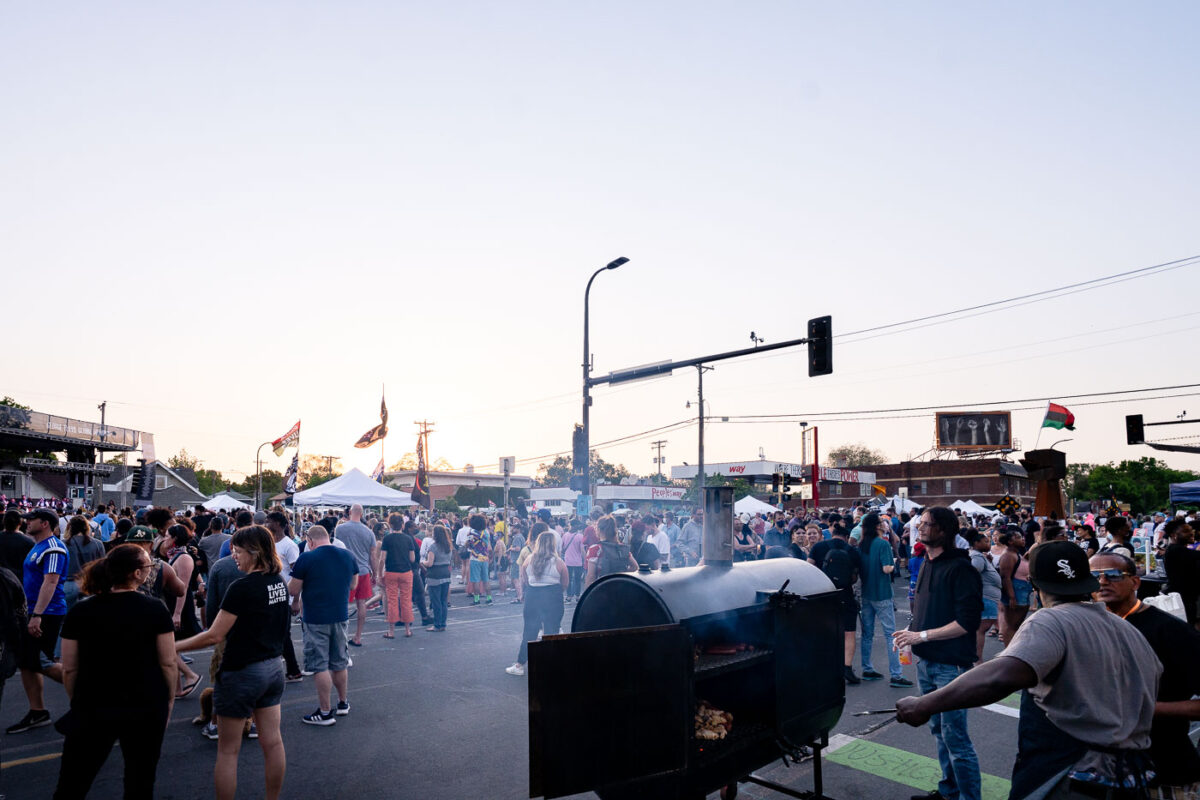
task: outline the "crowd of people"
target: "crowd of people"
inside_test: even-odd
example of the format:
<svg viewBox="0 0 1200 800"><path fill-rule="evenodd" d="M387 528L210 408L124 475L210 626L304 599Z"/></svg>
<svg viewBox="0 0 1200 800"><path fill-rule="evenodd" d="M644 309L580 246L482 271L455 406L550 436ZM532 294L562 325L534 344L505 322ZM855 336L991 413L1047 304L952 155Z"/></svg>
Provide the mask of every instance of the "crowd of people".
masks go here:
<svg viewBox="0 0 1200 800"><path fill-rule="evenodd" d="M561 631L564 612L595 580L616 572L694 566L702 562L703 510L554 516L546 508L535 514L368 514L358 505L336 512L215 512L161 508L76 510L9 504L0 541L0 597L4 605L2 678L18 671L29 709L8 735L52 724L45 702L45 678L64 685L71 711L54 723L65 738L56 798L84 797L116 742L124 754L127 797L151 797L165 728L177 701L200 694L200 733L217 742L213 781L219 799L236 795L238 754L245 738L256 738L264 756L264 795L278 797L287 771L279 708L285 684L314 678L317 707L301 721L327 728L350 714L347 673L369 612L384 613L388 639L419 625L432 634L446 632L451 585L461 583L467 605L487 605L502 597L522 606L524 627L510 675L524 675L530 641ZM901 721L931 725L944 775L935 796L970 800L979 796L979 770L963 710L1023 689L1021 750L1013 784L1069 791L1161 789L1160 797L1197 798L1200 759L1186 738L1187 720L1200 718L1197 613L1200 596L1200 553L1189 516L1035 518L1030 512L974 518L941 507L905 513L861 507L734 516L731 536L735 561L797 557L822 570L842 596L845 683L888 679L891 688L912 688L901 655L911 647L921 696L897 702ZM1112 669L1123 687L1107 713L1077 688L1097 669ZM1183 602L1182 621L1136 599L1141 582L1163 579ZM194 672L188 652L212 647L208 676ZM895 589L909 593L911 622L899 628ZM887 675L876 669L876 626L887 654ZM1051 759L1036 748L1055 739L1071 746ZM297 658L290 628L301 621L304 664ZM999 639L999 656L983 661L987 636Z"/></svg>

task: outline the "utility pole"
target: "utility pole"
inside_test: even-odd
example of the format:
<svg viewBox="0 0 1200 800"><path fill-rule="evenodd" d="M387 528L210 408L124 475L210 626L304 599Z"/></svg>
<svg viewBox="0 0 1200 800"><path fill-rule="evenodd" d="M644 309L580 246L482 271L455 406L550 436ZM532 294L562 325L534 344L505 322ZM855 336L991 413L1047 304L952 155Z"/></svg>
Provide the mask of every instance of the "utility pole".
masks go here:
<svg viewBox="0 0 1200 800"><path fill-rule="evenodd" d="M92 508L99 508L103 498L103 476L96 472L93 476L93 495ZM103 401L98 407L101 413L101 425L100 434L101 446L98 451L99 461L103 464L104 445L106 441L107 433L105 421L107 401Z"/></svg>
<svg viewBox="0 0 1200 800"><path fill-rule="evenodd" d="M333 456L319 456L317 457L326 460L327 466L327 475L332 477L332 461L339 457Z"/></svg>
<svg viewBox="0 0 1200 800"><path fill-rule="evenodd" d="M662 479L662 465L663 461L662 456L662 447L667 444L667 440L657 440L651 443L651 447L657 450L655 462L658 466L657 473L659 478Z"/></svg>
<svg viewBox="0 0 1200 800"><path fill-rule="evenodd" d="M414 424L420 427L419 435L424 445L424 452L426 467L429 471L432 461L428 441L428 437L429 433L434 432L433 426L436 422L431 422L426 419L421 421L414 421Z"/></svg>
<svg viewBox="0 0 1200 800"><path fill-rule="evenodd" d="M701 363L696 365L698 372L698 392L699 408L698 431L698 469L699 489L698 496L703 498L706 484L704 453L704 425L705 413L703 393L703 373L715 369Z"/></svg>

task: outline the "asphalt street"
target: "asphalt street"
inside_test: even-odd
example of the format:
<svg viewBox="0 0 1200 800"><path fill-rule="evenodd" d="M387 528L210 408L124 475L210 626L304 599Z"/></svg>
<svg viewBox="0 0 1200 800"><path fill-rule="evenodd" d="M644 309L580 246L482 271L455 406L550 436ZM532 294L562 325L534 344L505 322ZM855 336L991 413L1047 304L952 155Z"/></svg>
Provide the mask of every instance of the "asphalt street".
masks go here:
<svg viewBox="0 0 1200 800"><path fill-rule="evenodd" d="M285 798L489 798L517 800L528 797L527 701L525 679L507 675L503 669L514 661L522 628L521 607L498 595L495 605L472 607L456 592L446 633L430 633L416 625L412 639L382 640L385 624L380 614L369 614L363 647L353 649L350 688L351 713L329 728L306 726L299 718L316 707L313 679L287 686L283 703L283 735L288 756ZM852 712L887 708L911 690L892 689L881 680L848 687L846 707L823 763L826 795L835 800L906 797L935 788L938 775L934 742L926 729L912 729L887 716L853 717ZM164 798L210 798L216 743L203 738L190 720L199 710L195 696L178 701L165 739L155 795ZM52 796L59 769L62 738L51 726L16 735L0 735L0 789L11 800L42 800ZM1002 704L991 709L971 710L969 725L985 775L984 798L1004 799L1016 747L1016 709ZM262 796L262 759L256 741L245 740L240 759L238 798ZM812 762L787 767L777 762L758 771L763 777L800 789L812 789ZM122 758L116 748L101 773L89 797L121 797ZM6 686L0 710L0 728L16 722L27 710L19 681L14 677ZM66 697L59 686L47 686L47 703L55 719L66 711ZM767 790L743 783L738 796L756 798L779 797ZM896 593L901 625L907 621L907 600L898 580ZM876 631L876 668L886 672L881 632ZM207 675L208 652L200 651L193 667ZM292 628L300 652L300 627ZM903 668L915 681L915 667ZM999 646L989 639L989 654Z"/></svg>

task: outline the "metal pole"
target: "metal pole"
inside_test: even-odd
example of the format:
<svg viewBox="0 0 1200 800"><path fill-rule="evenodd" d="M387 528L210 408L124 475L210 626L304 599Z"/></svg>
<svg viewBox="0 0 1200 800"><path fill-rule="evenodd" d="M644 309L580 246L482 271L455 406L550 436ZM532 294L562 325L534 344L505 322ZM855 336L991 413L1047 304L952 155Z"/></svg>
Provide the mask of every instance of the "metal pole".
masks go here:
<svg viewBox="0 0 1200 800"><path fill-rule="evenodd" d="M120 501L121 509L125 508L127 504L126 481L124 479L128 477L127 470L127 457L128 451L122 451L122 473L123 477L120 484L121 486Z"/></svg>
<svg viewBox="0 0 1200 800"><path fill-rule="evenodd" d="M698 432L698 461L699 495L703 496L705 489L704 434L704 416L703 377L706 367L701 364L697 365L698 373L698 391L699 409Z"/></svg>
<svg viewBox="0 0 1200 800"><path fill-rule="evenodd" d="M591 403L590 384L591 361L589 335L589 301L592 282L601 272L618 268L628 262L629 258L621 257L594 272L587 283L585 290L583 337L583 357L582 364L583 386L582 419L582 434L585 458L581 473L583 480L583 495L587 496L589 506L591 494L590 465L590 407Z"/></svg>
<svg viewBox="0 0 1200 800"><path fill-rule="evenodd" d="M261 447L272 444L272 442L264 442L258 446L256 453L256 469L257 483L255 503L255 510L262 510L262 482Z"/></svg>
<svg viewBox="0 0 1200 800"><path fill-rule="evenodd" d="M103 500L103 478L99 473L93 473L93 508L99 508ZM101 448L98 453L100 463L103 463L103 456L104 452L103 447L106 441L106 425L105 421L106 413L106 401L103 401L98 407L101 412L101 428L100 432Z"/></svg>

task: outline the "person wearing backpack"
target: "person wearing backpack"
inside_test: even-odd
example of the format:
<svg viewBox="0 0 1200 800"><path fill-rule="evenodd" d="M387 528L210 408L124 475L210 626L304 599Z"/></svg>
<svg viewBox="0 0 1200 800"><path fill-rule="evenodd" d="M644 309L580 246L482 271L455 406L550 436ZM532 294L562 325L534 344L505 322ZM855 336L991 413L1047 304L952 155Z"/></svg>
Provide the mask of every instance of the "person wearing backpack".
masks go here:
<svg viewBox="0 0 1200 800"><path fill-rule="evenodd" d="M859 612L858 604L854 596L853 587L863 568L861 554L849 544L849 533L843 525L834 523L831 527L831 538L817 543L812 549L808 562L819 567L842 594L841 613L844 631L844 677L847 684L854 685L862 682L853 670L853 664L856 647L855 635Z"/></svg>
<svg viewBox="0 0 1200 800"><path fill-rule="evenodd" d="M988 630L997 625L1002 589L1002 579L990 558L990 542L988 536L982 532L974 531L969 534L971 564L980 575L982 583L983 607L981 622L976 634L977 661L983 662L983 648Z"/></svg>
<svg viewBox="0 0 1200 800"><path fill-rule="evenodd" d="M600 577L618 572L636 571L638 566L628 546L618 541L616 521L610 514L598 520L596 524L600 542L589 549L587 557L587 586Z"/></svg>

